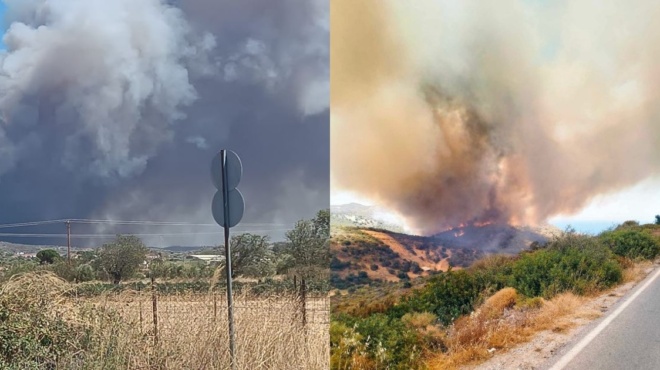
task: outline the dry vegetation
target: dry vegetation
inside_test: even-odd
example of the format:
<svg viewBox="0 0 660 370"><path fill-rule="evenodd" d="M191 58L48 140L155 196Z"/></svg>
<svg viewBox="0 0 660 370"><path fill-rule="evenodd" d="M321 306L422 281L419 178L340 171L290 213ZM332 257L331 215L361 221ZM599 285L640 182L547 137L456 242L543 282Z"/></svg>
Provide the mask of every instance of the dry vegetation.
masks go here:
<svg viewBox="0 0 660 370"><path fill-rule="evenodd" d="M493 353L503 353L543 332L559 335L568 332L576 323L595 319L603 313L591 304L595 297L609 293L626 283L638 281L647 273L654 260L660 256L660 235L644 226L626 224L595 236L584 235L569 231L555 237L549 242L517 256L490 256L478 261L468 268L449 272L422 279L422 284L404 289L367 288L340 298L333 306L333 320L331 324L331 365L337 369L448 369L477 364L493 357Z"/></svg>
<svg viewBox="0 0 660 370"><path fill-rule="evenodd" d="M157 297L157 335L155 330L151 292L127 292L90 298L70 298L71 285L49 273L16 275L1 287L0 310L0 329L3 333L3 342L0 349L0 368L33 369L228 369L230 363L225 295L221 292ZM305 318L307 323L303 328L301 303L297 297L284 295L257 299L245 295L235 298L235 318L237 369L328 369L329 349L327 299L309 299Z"/></svg>
<svg viewBox="0 0 660 370"><path fill-rule="evenodd" d="M564 332L571 327L570 321L564 319L570 316L579 315L593 319L599 316L600 312L592 310L581 310L587 298L578 296L572 293L563 293L546 302L542 298L531 300L521 299L513 288L505 288L493 295L477 310L472 315L462 317L453 324L443 340L448 344L448 352L431 354L427 363L429 369L456 369L464 365L483 361L491 357L492 352L508 349L518 344L528 341L532 336L541 331L550 330L557 332Z"/></svg>
<svg viewBox="0 0 660 370"><path fill-rule="evenodd" d="M481 252L475 249L467 248L450 248L432 237L408 235L380 229L368 229L352 227L334 227L332 231L331 248L333 259L331 265L333 277L332 286L342 290L352 287L368 285L374 282L395 282L430 276L438 272L447 271L451 265L455 270L469 265L483 256Z"/></svg>

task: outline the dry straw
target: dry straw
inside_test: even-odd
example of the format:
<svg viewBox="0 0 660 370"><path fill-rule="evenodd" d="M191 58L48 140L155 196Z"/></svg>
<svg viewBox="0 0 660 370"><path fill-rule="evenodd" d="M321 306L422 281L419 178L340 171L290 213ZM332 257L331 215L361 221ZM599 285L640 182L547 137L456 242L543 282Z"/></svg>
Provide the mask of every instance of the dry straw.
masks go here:
<svg viewBox="0 0 660 370"><path fill-rule="evenodd" d="M0 287L3 303L10 310L40 310L55 323L64 321L77 334L68 339L62 355L58 356L56 369L227 369L229 365L226 301L225 292L189 293L155 296L157 311L157 327L153 319L154 296L152 291L110 293L91 298L78 298L72 293L74 286L47 272L17 275ZM237 369L327 369L329 365L329 308L326 297L308 300L307 324L303 327L300 318L302 309L299 297L293 294L282 294L275 296L257 297L244 293L234 298L237 360Z"/></svg>

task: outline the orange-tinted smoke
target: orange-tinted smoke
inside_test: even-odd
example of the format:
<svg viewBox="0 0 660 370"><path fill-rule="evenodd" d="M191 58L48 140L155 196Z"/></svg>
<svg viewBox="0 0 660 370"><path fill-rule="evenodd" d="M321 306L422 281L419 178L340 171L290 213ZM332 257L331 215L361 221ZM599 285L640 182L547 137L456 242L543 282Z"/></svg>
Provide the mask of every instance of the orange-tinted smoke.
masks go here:
<svg viewBox="0 0 660 370"><path fill-rule="evenodd" d="M537 19L524 2L510 0L491 4L484 2L419 1L413 4L375 0L332 0L331 5L331 155L332 187L359 193L401 213L421 233L439 232L463 223L506 222L516 224L534 224L556 214L579 211L593 196L625 188L660 172L660 110L656 103L660 90L660 71L655 62L660 55L660 43L650 44L643 36L660 39L657 22L638 23L637 18L652 19L660 14L660 6L645 2L644 12L626 10L624 6L611 5L593 9L586 0L557 5L546 17L558 16L554 23ZM553 40L558 51L547 57L545 40ZM544 28L546 24L554 24L553 33Z"/></svg>

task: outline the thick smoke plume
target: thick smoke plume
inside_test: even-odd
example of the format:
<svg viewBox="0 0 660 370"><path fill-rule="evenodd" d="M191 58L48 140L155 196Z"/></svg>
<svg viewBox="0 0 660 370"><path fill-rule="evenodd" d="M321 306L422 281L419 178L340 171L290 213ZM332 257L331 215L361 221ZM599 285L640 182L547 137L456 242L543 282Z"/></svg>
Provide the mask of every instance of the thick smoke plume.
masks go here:
<svg viewBox="0 0 660 370"><path fill-rule="evenodd" d="M9 154L3 161L3 174L18 164L14 152L29 151L36 145L43 146L57 145L61 155L56 158L64 167L88 175L108 178L132 176L143 172L149 159L156 154L159 145L172 138L171 124L186 117L182 110L196 99L196 92L190 81L188 63L199 59L215 45L212 35L197 38L190 31L181 11L154 0L136 2L128 0L110 1L61 1L8 1L11 24L4 38L10 52L4 55L1 60L3 74L0 78L0 108L5 118L5 131L18 131L28 124L32 129L13 134L14 141L5 146ZM53 131L68 133L64 142L53 143Z"/></svg>
<svg viewBox="0 0 660 370"><path fill-rule="evenodd" d="M8 49L0 54L0 223L66 218L180 221L213 224L209 205L215 191L210 180L210 160L222 148L235 150L242 158L245 172L240 187L247 201L243 223L291 224L329 206L329 110L328 10L321 1L294 0L281 2L266 0L233 1L227 0L111 0L6 0L8 30L2 39ZM218 243L218 236L205 237L200 234L199 238L155 239L158 244ZM149 233L210 230L152 229L140 230ZM117 229L99 230L111 234ZM281 237L283 230L271 233Z"/></svg>
<svg viewBox="0 0 660 370"><path fill-rule="evenodd" d="M648 0L633 6L584 0L559 2L548 5L526 1L417 1L413 4L394 1L360 1L340 0L331 2L332 35L331 46L331 140L332 188L355 191L401 213L422 233L433 233L464 224L498 223L536 224L555 214L576 212L596 195L620 190L660 173L660 87L657 61L660 56L660 26L654 21L660 14L660 5Z"/></svg>

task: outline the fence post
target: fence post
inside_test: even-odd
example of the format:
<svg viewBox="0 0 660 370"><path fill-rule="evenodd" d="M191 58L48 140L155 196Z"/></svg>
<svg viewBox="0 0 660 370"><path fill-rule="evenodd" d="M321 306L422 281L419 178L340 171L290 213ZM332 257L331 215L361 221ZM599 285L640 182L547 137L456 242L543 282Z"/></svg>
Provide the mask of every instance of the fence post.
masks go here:
<svg viewBox="0 0 660 370"><path fill-rule="evenodd" d="M294 291L297 291L297 277L295 274L293 278Z"/></svg>
<svg viewBox="0 0 660 370"><path fill-rule="evenodd" d="M306 283L304 278L302 278L301 281L301 304L302 316L302 320L303 330L305 327L307 322L306 317Z"/></svg>
<svg viewBox="0 0 660 370"><path fill-rule="evenodd" d="M139 309L139 313L140 331L141 336L143 333L143 317L142 302L141 287L142 286L138 285L138 293Z"/></svg>
<svg viewBox="0 0 660 370"><path fill-rule="evenodd" d="M157 298L156 287L155 280L155 279L152 275L151 279L152 295L153 314L154 334L154 345L158 345L158 329Z"/></svg>
<svg viewBox="0 0 660 370"><path fill-rule="evenodd" d="M307 310L306 299L307 288L305 279L301 277L301 285L302 317L302 330L304 342L303 350L304 358L308 358L309 354L308 342L307 327L306 328L307 322L307 318L306 314Z"/></svg>
<svg viewBox="0 0 660 370"><path fill-rule="evenodd" d="M214 321L217 321L217 294L215 291L213 294L213 298L214 316Z"/></svg>

